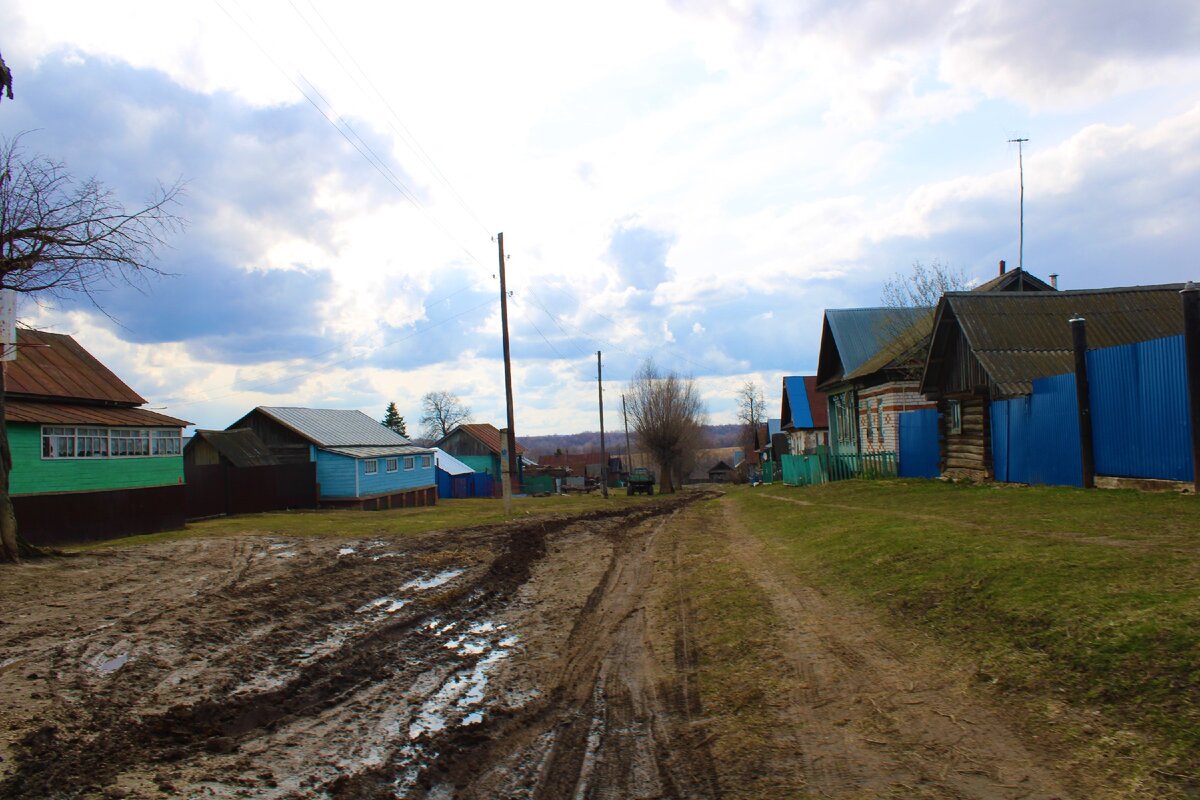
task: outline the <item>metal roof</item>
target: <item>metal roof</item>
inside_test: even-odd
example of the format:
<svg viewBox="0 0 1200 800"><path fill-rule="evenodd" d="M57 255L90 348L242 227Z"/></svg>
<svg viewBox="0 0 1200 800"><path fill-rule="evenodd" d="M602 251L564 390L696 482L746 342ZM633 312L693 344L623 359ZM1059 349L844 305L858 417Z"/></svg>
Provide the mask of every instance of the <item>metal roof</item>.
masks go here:
<svg viewBox="0 0 1200 800"><path fill-rule="evenodd" d="M782 419L768 419L767 425L769 437L782 432Z"/></svg>
<svg viewBox="0 0 1200 800"><path fill-rule="evenodd" d="M978 286L974 287L971 291L978 292L1032 291L1056 291L1055 287L1019 267L1007 270L1007 271Z"/></svg>
<svg viewBox="0 0 1200 800"><path fill-rule="evenodd" d="M1184 284L1161 285L1049 292L1020 292L981 294L966 292L946 294L938 308L934 338L921 385L922 391L934 385L951 328L957 325L992 382L995 396L1012 396L1030 393L1032 380L1073 370L1072 334L1068 320L1079 314L1086 319L1089 350L1167 337L1183 333L1183 317L1179 293Z"/></svg>
<svg viewBox="0 0 1200 800"><path fill-rule="evenodd" d="M139 408L71 403L56 403L5 398L5 420L10 423L22 422L61 425L90 425L116 427L158 427L181 428L192 423Z"/></svg>
<svg viewBox="0 0 1200 800"><path fill-rule="evenodd" d="M499 429L489 423L463 423L437 442L439 445L458 430L462 430L477 440L494 454L499 455L500 451L500 436ZM519 455L525 453L526 449L517 442L516 451Z"/></svg>
<svg viewBox="0 0 1200 800"><path fill-rule="evenodd" d="M819 429L828 427L828 415L826 394L816 389L816 375L810 376L788 376L783 378L783 394L781 427L787 427L791 429Z"/></svg>
<svg viewBox="0 0 1200 800"><path fill-rule="evenodd" d="M259 406L257 410L318 446L327 449L334 447L377 446L392 447L413 445L410 441L358 410L318 409L291 407L269 407ZM418 448L422 452L430 451Z"/></svg>
<svg viewBox="0 0 1200 800"><path fill-rule="evenodd" d="M91 400L126 405L143 405L146 401L80 345L70 335L42 332L19 328L17 332L17 358L6 366L6 394L69 400Z"/></svg>
<svg viewBox="0 0 1200 800"><path fill-rule="evenodd" d="M435 452L431 449L409 444L404 445L376 446L325 446L320 448L324 451L357 459L367 459L423 455L431 455Z"/></svg>
<svg viewBox="0 0 1200 800"><path fill-rule="evenodd" d="M469 474L475 472L472 468L457 459L453 456L438 448L434 448L436 467L451 475L456 475Z"/></svg>
<svg viewBox="0 0 1200 800"><path fill-rule="evenodd" d="M272 454L267 446L250 428L228 430L207 430L197 429L185 446L185 450L193 446L193 442L200 440L207 442L236 467L272 466L279 463L278 459Z"/></svg>
<svg viewBox="0 0 1200 800"><path fill-rule="evenodd" d="M824 313L824 323L818 373L822 386L838 379L862 376L886 367L897 358L903 356L919 342L920 336L929 331L921 331L922 322L932 317L933 308L901 308L873 307L875 308L827 309Z"/></svg>

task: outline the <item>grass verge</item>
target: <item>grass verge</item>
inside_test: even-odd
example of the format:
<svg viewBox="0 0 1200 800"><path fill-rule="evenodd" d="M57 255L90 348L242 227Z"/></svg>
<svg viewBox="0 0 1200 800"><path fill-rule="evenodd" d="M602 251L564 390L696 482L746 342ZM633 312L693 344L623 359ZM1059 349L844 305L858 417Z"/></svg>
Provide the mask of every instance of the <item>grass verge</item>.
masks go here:
<svg viewBox="0 0 1200 800"><path fill-rule="evenodd" d="M651 499L644 496L627 497L624 493L611 492L607 500L599 495L576 495L513 498L513 515L505 517L502 501L497 499L472 499L444 500L433 506L375 511L341 510L286 511L223 517L188 523L183 530L128 537L66 548L79 551L100 548L132 546L191 538L252 535L298 537L310 536L356 538L405 536L429 531L483 526L520 518L583 513L644 503Z"/></svg>
<svg viewBox="0 0 1200 800"><path fill-rule="evenodd" d="M777 486L732 491L747 525L762 539L773 561L817 584L876 606L892 617L929 632L977 664L979 681L1026 702L1045 721L1051 720L1085 757L1140 793L1153 783L1184 797L1200 792L1200 510L1196 497L1123 491L1086 492L1076 489L959 485L919 481L848 482L800 489Z"/></svg>

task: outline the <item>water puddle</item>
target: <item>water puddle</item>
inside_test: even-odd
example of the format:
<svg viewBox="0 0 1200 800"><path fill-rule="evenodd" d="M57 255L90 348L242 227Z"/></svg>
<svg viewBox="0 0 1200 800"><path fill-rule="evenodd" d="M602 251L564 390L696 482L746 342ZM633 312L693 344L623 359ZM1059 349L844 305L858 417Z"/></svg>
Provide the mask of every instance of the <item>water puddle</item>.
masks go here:
<svg viewBox="0 0 1200 800"><path fill-rule="evenodd" d="M341 547L338 551L338 555L342 556L354 554L358 551L354 547L347 546Z"/></svg>
<svg viewBox="0 0 1200 800"><path fill-rule="evenodd" d="M128 653L122 653L112 658L99 660L97 664L97 669L102 673L106 674L111 673L123 667L128 662Z"/></svg>
<svg viewBox="0 0 1200 800"><path fill-rule="evenodd" d="M425 590L442 586L462 574L463 569L450 569L429 577L413 579L401 587L402 590Z"/></svg>

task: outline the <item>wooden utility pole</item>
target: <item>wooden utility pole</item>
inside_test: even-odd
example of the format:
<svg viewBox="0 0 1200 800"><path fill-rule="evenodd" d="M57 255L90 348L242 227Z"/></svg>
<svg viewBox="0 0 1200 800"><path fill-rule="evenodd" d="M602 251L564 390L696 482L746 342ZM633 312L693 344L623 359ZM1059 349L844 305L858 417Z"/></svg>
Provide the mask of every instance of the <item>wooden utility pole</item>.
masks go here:
<svg viewBox="0 0 1200 800"><path fill-rule="evenodd" d="M1010 143L1018 143L1020 185L1019 239L1019 268L1023 270L1023 198L1024 194L1023 173L1023 152L1022 147L1023 143L1028 142L1029 138L1015 138L1007 140Z"/></svg>
<svg viewBox="0 0 1200 800"><path fill-rule="evenodd" d="M605 441L603 402L602 371L601 351L597 350L597 371L599 406L601 450L601 474L602 494L604 498L608 498L608 460Z"/></svg>
<svg viewBox="0 0 1200 800"><path fill-rule="evenodd" d="M630 441L625 396L626 395L622 394L622 412L625 432L626 448L626 473L632 471L633 467L631 455Z"/></svg>
<svg viewBox="0 0 1200 800"><path fill-rule="evenodd" d="M518 492L520 477L515 430L510 346L507 307L508 294L506 287L505 260L503 232L497 234L499 257L499 275L501 299L502 332L507 418L507 427L509 440L508 461L509 479L517 482Z"/></svg>

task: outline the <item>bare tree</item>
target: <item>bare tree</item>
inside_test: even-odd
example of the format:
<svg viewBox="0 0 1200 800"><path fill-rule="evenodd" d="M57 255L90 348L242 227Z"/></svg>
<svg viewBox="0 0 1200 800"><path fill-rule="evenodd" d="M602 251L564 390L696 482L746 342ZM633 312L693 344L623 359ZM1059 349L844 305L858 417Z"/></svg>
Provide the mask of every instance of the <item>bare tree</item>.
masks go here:
<svg viewBox="0 0 1200 800"><path fill-rule="evenodd" d="M155 249L164 243L164 236L183 224L174 211L182 191L180 183L161 188L143 205L130 211L96 179L76 180L63 164L40 155L28 155L20 148L20 137L0 140L0 288L22 293L59 295L84 294L99 308L95 292L119 282L137 283L149 275L163 274L151 262ZM13 464L3 414L3 382L0 378L0 560L13 562L38 551L20 538L9 492L9 475Z"/></svg>
<svg viewBox="0 0 1200 800"><path fill-rule="evenodd" d="M757 450L765 444L759 440L760 427L766 422L765 406L762 388L753 381L747 380L739 389L737 394L738 412L738 421L744 425L743 438L745 446Z"/></svg>
<svg viewBox="0 0 1200 800"><path fill-rule="evenodd" d="M469 421L471 417L471 409L456 395L447 391L441 390L427 393L421 398L422 414L420 421L424 438L434 440L444 437L456 426Z"/></svg>
<svg viewBox="0 0 1200 800"><path fill-rule="evenodd" d="M908 273L898 272L884 284L881 297L883 305L889 312L881 317L880 339L885 343L883 349L892 359L891 368L907 379L918 379L924 366L924 357L932 327L933 312L944 292L969 290L970 284L962 268L953 268L935 259L927 265L915 260Z"/></svg>
<svg viewBox="0 0 1200 800"><path fill-rule="evenodd" d="M700 443L704 409L694 379L681 377L675 372L661 373L649 358L635 373L627 392L629 418L641 444L659 466L659 479L661 492L674 492L676 484L681 484L684 468Z"/></svg>

